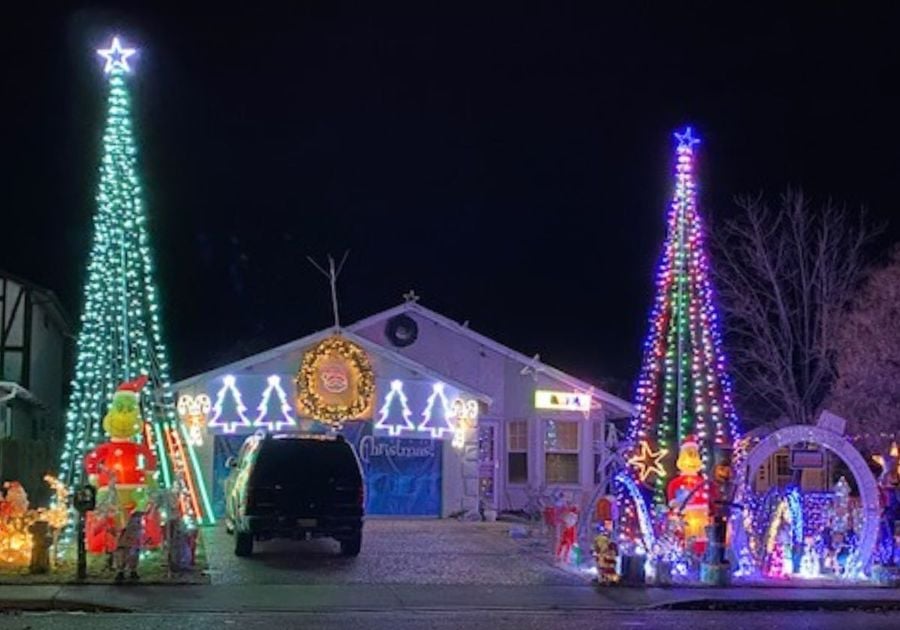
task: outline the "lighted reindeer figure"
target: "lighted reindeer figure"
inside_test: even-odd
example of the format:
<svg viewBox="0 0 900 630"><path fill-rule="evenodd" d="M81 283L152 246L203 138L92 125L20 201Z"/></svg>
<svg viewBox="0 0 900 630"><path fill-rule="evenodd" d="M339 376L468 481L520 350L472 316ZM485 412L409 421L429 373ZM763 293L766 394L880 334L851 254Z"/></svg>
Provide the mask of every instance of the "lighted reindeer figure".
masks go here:
<svg viewBox="0 0 900 630"><path fill-rule="evenodd" d="M900 564L900 526L900 471L900 447L893 441L887 454L874 455L873 460L881 467L882 471L878 480L881 497L882 511L879 536L884 564L894 566Z"/></svg>

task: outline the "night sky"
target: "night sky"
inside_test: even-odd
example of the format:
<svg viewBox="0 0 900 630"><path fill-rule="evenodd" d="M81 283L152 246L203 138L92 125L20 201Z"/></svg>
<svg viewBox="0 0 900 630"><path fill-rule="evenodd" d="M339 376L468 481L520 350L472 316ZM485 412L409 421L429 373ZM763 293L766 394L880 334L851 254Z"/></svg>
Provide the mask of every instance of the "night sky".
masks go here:
<svg viewBox="0 0 900 630"><path fill-rule="evenodd" d="M304 258L351 253L339 286L343 320L349 322L397 304L411 287L422 297L421 303L513 347L587 379L632 379L638 364L671 185L672 130L689 123L699 130L703 211L718 221L732 214L734 195L764 190L774 197L789 184L869 210L875 220L892 221L900 177L900 20L889 4L837 3L744 3L742 10L698 2L686 8L600 8L601 2L547 3L542 10L420 3L391 8L322 2L291 10L247 2L242 9L107 10L98 6L68 9L38 8L0 25L4 88L0 106L1 267L57 291L74 319L80 314L104 114L105 82L95 50L117 32L141 49L132 82L142 174L176 379L327 327L331 319L326 281ZM893 220L877 246L900 239L900 221Z"/></svg>

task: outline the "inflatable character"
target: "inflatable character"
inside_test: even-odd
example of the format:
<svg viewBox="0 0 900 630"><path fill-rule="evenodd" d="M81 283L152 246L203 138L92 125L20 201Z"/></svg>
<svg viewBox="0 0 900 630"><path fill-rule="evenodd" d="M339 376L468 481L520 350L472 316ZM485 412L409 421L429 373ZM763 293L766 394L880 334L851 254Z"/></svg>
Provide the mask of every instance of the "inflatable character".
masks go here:
<svg viewBox="0 0 900 630"><path fill-rule="evenodd" d="M100 536L101 528L92 521L98 519L109 519L114 505L118 511L116 522L120 528L135 510L146 513L150 493L155 487L154 475L157 463L155 455L147 445L137 441L142 433L143 421L140 416L139 393L148 380L145 375L120 385L114 394L108 412L103 420L103 428L110 439L88 453L85 459L85 467L90 483L97 488L97 505L106 507L102 514L89 514L87 523L88 541L88 550L93 553L104 553L108 548L106 529L109 523L104 523L104 534ZM161 528L158 523L147 523L148 532L153 532L152 546L159 546L161 538ZM91 536L91 531L98 535Z"/></svg>
<svg viewBox="0 0 900 630"><path fill-rule="evenodd" d="M699 474L703 467L698 444L693 437L688 437L682 442L676 463L679 473L667 486L667 498L671 507L681 514L684 521L684 536L686 540L706 541L705 529L709 522L709 499L705 479Z"/></svg>

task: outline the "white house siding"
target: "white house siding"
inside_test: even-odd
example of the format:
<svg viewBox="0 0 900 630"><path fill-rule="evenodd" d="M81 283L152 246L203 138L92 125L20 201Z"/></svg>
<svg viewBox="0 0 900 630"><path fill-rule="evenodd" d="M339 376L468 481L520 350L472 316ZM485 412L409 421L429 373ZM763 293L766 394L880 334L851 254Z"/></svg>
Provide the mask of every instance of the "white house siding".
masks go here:
<svg viewBox="0 0 900 630"><path fill-rule="evenodd" d="M535 389L543 389L572 392L575 379L539 364L537 372L522 369L532 364L530 360L445 319L414 305L402 311L418 324L418 338L411 345L401 348L393 346L385 334L385 326L396 308L346 328L348 333L372 345L369 353L376 376L376 400L372 415L376 417L390 380L398 378L410 383L439 380L454 384L469 397L490 399L490 404L481 403L480 425L496 423L496 450L494 506L499 510L522 509L527 505L529 492L563 490L571 494L573 500L584 503L594 491L594 421L606 418L605 409L594 409L586 418L583 413L539 410L534 409ZM478 507L479 468L477 431L471 431L462 450L454 449L448 436L442 444L441 517ZM570 484L546 484L544 436L548 419L574 421L579 427L577 480ZM237 363L233 374L240 380L241 375L254 374L263 378L272 374L280 374L289 395L293 398L293 379L305 351L329 333L322 333L265 353ZM508 423L518 420L527 422L528 448L527 455L528 483L508 484ZM187 393L205 392L213 397L209 382L229 373L227 367L184 381L175 387ZM212 479L213 453L211 438L200 451ZM613 413L617 418L627 411L628 403L614 399L617 406ZM248 408L257 403L244 400Z"/></svg>

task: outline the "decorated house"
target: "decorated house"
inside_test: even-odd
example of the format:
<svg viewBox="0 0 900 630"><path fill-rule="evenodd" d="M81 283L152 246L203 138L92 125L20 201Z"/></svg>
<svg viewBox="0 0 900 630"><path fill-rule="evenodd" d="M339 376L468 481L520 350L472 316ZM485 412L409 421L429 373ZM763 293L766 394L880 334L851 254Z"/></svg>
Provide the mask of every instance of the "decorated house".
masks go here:
<svg viewBox="0 0 900 630"><path fill-rule="evenodd" d="M63 435L63 401L68 374L67 367L71 336L69 320L55 294L15 275L0 271L0 385L0 482L19 481L38 499L46 498L47 492L43 479L44 473L55 468L56 454Z"/></svg>
<svg viewBox="0 0 900 630"><path fill-rule="evenodd" d="M314 430L330 423L355 445L366 475L368 514L444 517L463 512L534 509L536 497L562 490L575 504L586 504L594 490L605 421L631 415L631 404L590 384L507 347L418 304L414 299L338 330L331 328L176 383L180 415L206 470L215 512L224 510L223 482L228 473L227 459L236 453L245 437L261 429L276 432Z"/></svg>

